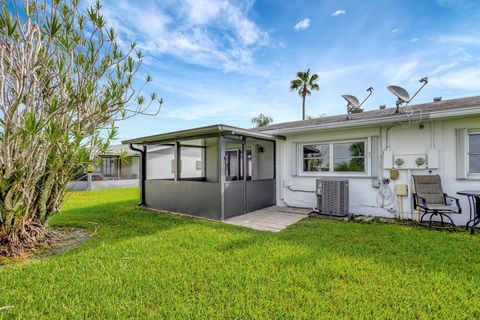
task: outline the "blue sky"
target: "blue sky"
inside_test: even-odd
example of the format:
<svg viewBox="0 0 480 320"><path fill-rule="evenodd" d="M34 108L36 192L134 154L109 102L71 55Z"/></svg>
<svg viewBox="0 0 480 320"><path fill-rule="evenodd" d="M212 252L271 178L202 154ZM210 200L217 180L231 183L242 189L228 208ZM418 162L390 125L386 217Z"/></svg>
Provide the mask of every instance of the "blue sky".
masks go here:
<svg viewBox="0 0 480 320"><path fill-rule="evenodd" d="M381 103L393 107L395 99L385 88L391 84L401 85L413 93L419 86L418 79L429 75L430 83L415 99L416 103L430 101L435 96L441 96L445 99L480 94L480 0L384 0L380 1L340 0L313 1L193 0L108 0L103 2L105 16L118 31L122 40L135 40L146 56L141 72L152 74L154 81L150 88L163 97L165 102L161 113L155 117L140 116L118 123L122 139L219 123L245 127L251 127L250 118L261 112L273 117L275 122L298 120L301 116L301 101L297 94L289 91L289 83L297 71L309 68L319 75L320 90L307 99L307 113L314 117L344 113L346 109L341 94L354 94L362 100L368 87L373 86L375 90L364 109L376 109Z"/></svg>

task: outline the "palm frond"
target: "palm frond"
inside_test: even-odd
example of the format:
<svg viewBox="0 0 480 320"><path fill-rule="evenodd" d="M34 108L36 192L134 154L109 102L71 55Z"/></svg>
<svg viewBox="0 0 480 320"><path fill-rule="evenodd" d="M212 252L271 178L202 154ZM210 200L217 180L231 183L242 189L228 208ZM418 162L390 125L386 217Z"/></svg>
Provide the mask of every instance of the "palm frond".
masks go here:
<svg viewBox="0 0 480 320"><path fill-rule="evenodd" d="M309 82L311 84L312 84L316 81L317 81L319 77L318 74L314 74L310 77Z"/></svg>
<svg viewBox="0 0 480 320"><path fill-rule="evenodd" d="M303 84L301 80L299 79L295 79L290 82L290 90L296 90L300 88Z"/></svg>

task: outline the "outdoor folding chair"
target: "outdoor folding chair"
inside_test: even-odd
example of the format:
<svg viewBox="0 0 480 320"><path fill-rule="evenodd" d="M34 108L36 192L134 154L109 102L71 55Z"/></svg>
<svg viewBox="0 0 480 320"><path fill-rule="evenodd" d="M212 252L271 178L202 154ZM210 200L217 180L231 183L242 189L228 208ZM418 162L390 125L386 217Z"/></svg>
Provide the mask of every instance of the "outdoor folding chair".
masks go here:
<svg viewBox="0 0 480 320"><path fill-rule="evenodd" d="M450 229L455 230L455 225L449 214L461 214L462 210L458 199L450 196L443 192L440 175L414 175L415 194L413 193L414 208L418 210L422 213L419 223L429 228L442 229ZM428 222L423 219L429 215ZM434 220L436 216L441 220ZM456 205L452 205L453 202Z"/></svg>

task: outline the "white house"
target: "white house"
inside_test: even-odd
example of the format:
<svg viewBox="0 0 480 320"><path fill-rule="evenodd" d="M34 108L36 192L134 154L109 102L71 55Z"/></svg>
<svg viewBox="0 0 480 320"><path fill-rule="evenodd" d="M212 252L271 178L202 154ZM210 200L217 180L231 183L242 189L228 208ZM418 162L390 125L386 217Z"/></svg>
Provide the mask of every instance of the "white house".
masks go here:
<svg viewBox="0 0 480 320"><path fill-rule="evenodd" d="M462 224L469 220L469 206L466 198L455 194L462 189L480 189L480 96L460 99L437 101L400 108L398 113L395 108L373 110L354 114L323 117L316 119L275 124L258 129L249 130L219 125L128 140L124 142L133 145L143 145L145 151L153 145L170 145L172 149L173 164L189 157L182 149L188 146L201 150L196 160L196 166L203 168L196 177L182 179L181 171L172 170L167 177L150 176L148 172L153 169L145 156L146 172L142 180L144 205L159 209L194 214L216 219L223 219L271 205L315 208L317 204L316 180L320 178L344 178L349 180L349 191L348 204L350 213L389 217L418 218L412 206L412 175L419 174L441 175L444 192L460 198L464 213L454 217L456 224ZM179 193L184 196L176 196L172 193Z"/></svg>
<svg viewBox="0 0 480 320"><path fill-rule="evenodd" d="M277 124L259 129L263 132L286 136L286 141L277 141L277 176L282 178L277 180L277 204L291 206L312 207L316 205L315 195L307 192L299 192L294 190L314 191L316 177L344 177L349 179L349 207L351 212L359 214L394 217L416 218L412 205L412 174L437 174L441 176L444 192L460 198L465 214L455 217L457 223L464 223L469 219L467 199L455 194L460 190L469 189L480 189L480 96L460 99L439 101L400 108L400 113L395 113L396 108L370 111L351 115L349 119L344 115L294 122ZM390 169L398 169L399 177L386 186L394 193L393 202L381 208L382 198L379 194L379 186L384 178L390 178ZM408 185L407 196L396 197L396 185ZM324 164L320 167L311 164L319 160ZM418 158L425 159L425 163L419 164L415 163ZM352 152L354 147L362 152Z"/></svg>

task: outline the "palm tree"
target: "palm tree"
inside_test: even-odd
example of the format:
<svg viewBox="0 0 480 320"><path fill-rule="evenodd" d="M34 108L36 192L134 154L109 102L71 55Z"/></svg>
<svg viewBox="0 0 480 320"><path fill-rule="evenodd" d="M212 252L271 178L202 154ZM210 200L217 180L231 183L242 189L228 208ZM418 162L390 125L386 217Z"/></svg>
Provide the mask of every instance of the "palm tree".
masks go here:
<svg viewBox="0 0 480 320"><path fill-rule="evenodd" d="M294 91L298 91L299 94L302 98L302 119L305 120L305 104L306 96L309 96L313 90L317 91L319 90L319 86L316 82L319 78L318 74L310 74L310 68L306 71L301 71L296 73L296 78L290 82L290 90Z"/></svg>

